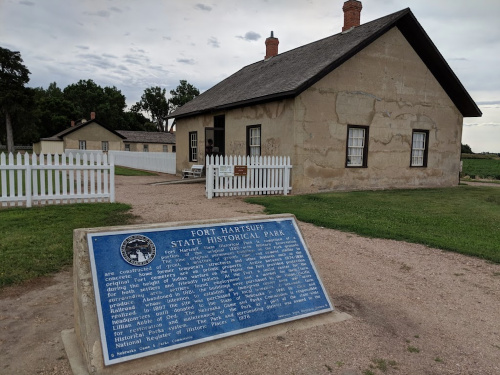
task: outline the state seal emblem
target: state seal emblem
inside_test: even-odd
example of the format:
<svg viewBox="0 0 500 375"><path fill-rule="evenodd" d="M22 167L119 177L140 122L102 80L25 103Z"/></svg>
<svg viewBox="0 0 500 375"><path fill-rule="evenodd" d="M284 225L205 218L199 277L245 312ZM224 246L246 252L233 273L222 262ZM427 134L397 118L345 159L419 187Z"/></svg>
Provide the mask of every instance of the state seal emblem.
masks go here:
<svg viewBox="0 0 500 375"><path fill-rule="evenodd" d="M133 235L126 238L122 243L120 249L121 254L124 260L128 263L135 266L144 266L150 264L154 259L156 255L156 247L152 240L145 236L141 235Z"/></svg>

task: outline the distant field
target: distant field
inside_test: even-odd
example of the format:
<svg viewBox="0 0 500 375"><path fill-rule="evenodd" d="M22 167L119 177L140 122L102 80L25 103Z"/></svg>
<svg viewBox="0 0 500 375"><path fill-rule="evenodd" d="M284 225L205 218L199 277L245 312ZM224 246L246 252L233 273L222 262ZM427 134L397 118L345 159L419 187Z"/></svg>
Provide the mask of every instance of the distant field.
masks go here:
<svg viewBox="0 0 500 375"><path fill-rule="evenodd" d="M463 159L463 174L473 177L478 176L486 180L487 178L500 180L500 158L496 159L478 159Z"/></svg>

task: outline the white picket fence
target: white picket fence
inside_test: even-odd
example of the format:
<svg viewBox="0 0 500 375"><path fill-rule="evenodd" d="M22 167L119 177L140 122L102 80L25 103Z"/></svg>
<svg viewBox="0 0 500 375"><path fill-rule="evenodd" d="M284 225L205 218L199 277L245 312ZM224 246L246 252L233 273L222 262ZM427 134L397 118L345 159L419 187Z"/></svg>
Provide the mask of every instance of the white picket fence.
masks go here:
<svg viewBox="0 0 500 375"><path fill-rule="evenodd" d="M263 156L258 157L242 156L208 156L206 163L206 195L209 200L214 196L251 195L263 195L280 194L287 195L291 190L291 172L292 167L289 157ZM247 170L246 176L233 176L227 177L221 176L219 172L221 166L246 166Z"/></svg>
<svg viewBox="0 0 500 375"><path fill-rule="evenodd" d="M77 154L47 155L25 154L24 157L20 154L15 155L2 153L0 157L0 202L2 207L11 206L21 206L32 207L32 205L57 204L88 202L115 202L114 168L112 155L108 163L108 155L83 155Z"/></svg>

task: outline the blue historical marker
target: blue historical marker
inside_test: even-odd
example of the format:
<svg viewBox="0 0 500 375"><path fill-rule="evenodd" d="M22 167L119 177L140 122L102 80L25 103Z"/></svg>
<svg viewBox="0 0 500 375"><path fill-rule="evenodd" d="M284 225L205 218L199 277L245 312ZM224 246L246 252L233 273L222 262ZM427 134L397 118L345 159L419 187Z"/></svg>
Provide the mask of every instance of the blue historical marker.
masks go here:
<svg viewBox="0 0 500 375"><path fill-rule="evenodd" d="M109 365L261 328L334 310L320 280L295 222L291 217L276 219L154 229L138 233L129 231L88 234L88 240L105 365Z"/></svg>

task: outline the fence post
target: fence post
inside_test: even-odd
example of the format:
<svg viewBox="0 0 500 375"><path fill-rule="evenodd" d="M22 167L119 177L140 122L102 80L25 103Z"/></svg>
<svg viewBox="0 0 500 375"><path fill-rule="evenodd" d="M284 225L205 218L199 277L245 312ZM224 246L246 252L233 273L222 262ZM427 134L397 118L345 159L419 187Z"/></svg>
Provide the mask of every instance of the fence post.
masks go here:
<svg viewBox="0 0 500 375"><path fill-rule="evenodd" d="M208 199L212 199L213 195L214 175L214 173L212 155L211 155L207 157L206 171L207 175L206 182L206 191L207 197Z"/></svg>
<svg viewBox="0 0 500 375"><path fill-rule="evenodd" d="M285 158L284 176L283 187L283 194L285 197L288 193L288 189L290 176L289 168L290 162L289 158Z"/></svg>
<svg viewBox="0 0 500 375"><path fill-rule="evenodd" d="M32 192L31 188L32 184L31 180L32 172L29 155L27 152L25 155L24 161L25 167L25 185L26 203L26 207L30 208L31 206L32 208Z"/></svg>
<svg viewBox="0 0 500 375"><path fill-rule="evenodd" d="M109 158L110 172L110 203L114 203L115 201L115 171L114 160L114 156L112 153Z"/></svg>

